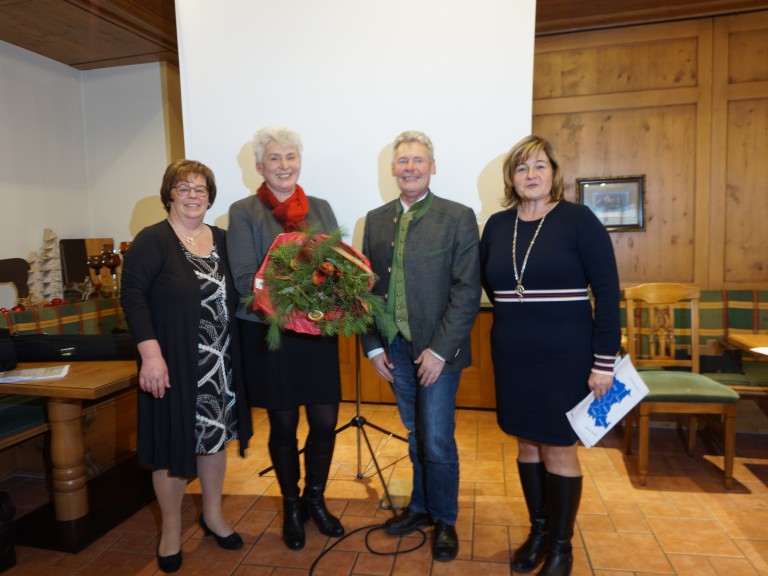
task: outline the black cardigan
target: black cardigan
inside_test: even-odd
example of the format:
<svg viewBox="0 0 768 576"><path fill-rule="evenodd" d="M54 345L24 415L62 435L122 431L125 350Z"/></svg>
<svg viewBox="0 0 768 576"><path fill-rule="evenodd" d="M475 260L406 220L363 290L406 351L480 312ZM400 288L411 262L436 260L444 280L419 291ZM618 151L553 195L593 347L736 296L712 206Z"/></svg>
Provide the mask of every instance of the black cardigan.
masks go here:
<svg viewBox="0 0 768 576"><path fill-rule="evenodd" d="M134 342L157 339L169 370L170 386L163 399L154 399L150 393L139 392L138 415L138 455L140 463L150 465L155 469L169 469L171 474L189 478L197 475L195 446L195 413L197 385L198 338L201 296L198 281L173 230L166 220L141 230L126 254L122 272L121 301ZM226 274L227 302L230 316L231 350L233 365L233 382L236 396L240 452L242 456L252 434L251 418L243 382L237 321L234 314L239 300L229 270L224 230L211 225L215 246Z"/></svg>

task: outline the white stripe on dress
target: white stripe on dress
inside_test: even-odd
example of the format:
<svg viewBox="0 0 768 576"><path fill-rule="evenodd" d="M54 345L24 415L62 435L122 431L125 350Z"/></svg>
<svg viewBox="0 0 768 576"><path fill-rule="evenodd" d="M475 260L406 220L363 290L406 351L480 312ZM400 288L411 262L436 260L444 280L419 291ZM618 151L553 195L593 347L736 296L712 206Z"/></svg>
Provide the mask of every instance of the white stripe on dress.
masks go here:
<svg viewBox="0 0 768 576"><path fill-rule="evenodd" d="M578 289L529 290L525 290L522 299L525 302L560 302L581 301L589 299L587 288L580 288ZM499 303L520 303L521 299L514 290L497 290L493 292L495 301Z"/></svg>

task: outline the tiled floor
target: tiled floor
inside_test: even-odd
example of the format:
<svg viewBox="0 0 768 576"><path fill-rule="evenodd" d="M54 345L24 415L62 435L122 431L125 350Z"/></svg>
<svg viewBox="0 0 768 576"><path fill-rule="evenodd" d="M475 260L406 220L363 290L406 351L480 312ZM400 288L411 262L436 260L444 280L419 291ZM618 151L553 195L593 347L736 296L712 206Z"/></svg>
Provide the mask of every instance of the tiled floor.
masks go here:
<svg viewBox="0 0 768 576"><path fill-rule="evenodd" d="M396 538L368 528L381 524L391 513L378 505L384 492L363 439L358 460L358 428L352 427L339 434L327 499L332 510L340 515L350 536L338 542L323 536L309 523L307 545L301 552L285 549L280 538L279 493L273 473L258 474L270 464L265 446L268 432L264 411L253 411L256 432L245 460L230 453L225 488L225 514L247 542L241 551L222 550L198 528L199 484L190 483L184 514L183 575L228 576L282 576L308 574L327 575L430 575L493 576L510 574L509 553L527 534L527 518L515 467L515 441L497 429L494 412L465 410L457 411L457 433L461 462L460 516L457 527L461 546L459 558L449 564L432 562L428 542L419 548L421 537ZM653 429L650 476L646 488L636 483L634 458L622 455L618 430L610 433L599 447L581 450L585 489L577 522L574 575L602 576L668 574L707 576L768 574L768 434L738 433L734 489L724 490L721 477L722 458L711 443L699 440L695 457L688 457L675 429ZM152 503L77 555L16 546L17 564L3 575L118 576L159 574L155 559L158 510ZM405 443L365 426L384 476L398 502L408 490L410 470ZM394 406L362 405L361 414L372 423L402 435L404 431ZM6 486L21 509L42 492L39 481ZM346 423L355 415L355 404L344 403L339 422ZM357 479L358 461L364 472L363 478ZM320 558L321 553L333 544L333 549Z"/></svg>

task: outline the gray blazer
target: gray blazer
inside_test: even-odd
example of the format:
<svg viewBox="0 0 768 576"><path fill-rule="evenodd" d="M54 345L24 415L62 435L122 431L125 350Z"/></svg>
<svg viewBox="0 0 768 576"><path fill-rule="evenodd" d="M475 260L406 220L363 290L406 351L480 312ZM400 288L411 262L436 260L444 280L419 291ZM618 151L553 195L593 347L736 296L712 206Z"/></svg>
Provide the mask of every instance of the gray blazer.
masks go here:
<svg viewBox="0 0 768 576"><path fill-rule="evenodd" d="M272 215L271 210L262 203L255 193L232 204L229 210L229 226L227 232L227 244L230 267L236 290L241 298L247 296L252 292L254 278L274 239L283 231L282 224ZM305 221L319 233L333 233L338 227L337 221L328 201L307 195L309 210ZM241 304L236 312L237 318L260 322L259 316L251 309Z"/></svg>
<svg viewBox="0 0 768 576"><path fill-rule="evenodd" d="M428 347L447 361L444 371L451 372L463 369L471 363L470 339L469 335L479 309L481 290L479 262L479 236L475 216L471 209L459 203L433 196L432 204L425 214L411 222L407 233L404 260L407 305L412 344L416 356ZM373 270L379 277L373 291L386 299L389 286L394 244L397 228L397 209L399 198L367 213L364 231L363 252L371 261ZM377 348L388 348L388 344L378 333L369 333L362 337L363 350L367 353Z"/></svg>

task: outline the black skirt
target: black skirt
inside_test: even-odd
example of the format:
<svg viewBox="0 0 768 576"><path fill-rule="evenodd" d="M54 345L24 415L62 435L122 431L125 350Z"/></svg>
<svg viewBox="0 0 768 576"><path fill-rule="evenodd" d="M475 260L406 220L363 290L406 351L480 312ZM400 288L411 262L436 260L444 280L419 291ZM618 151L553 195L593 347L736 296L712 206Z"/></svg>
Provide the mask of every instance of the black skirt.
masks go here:
<svg viewBox="0 0 768 576"><path fill-rule="evenodd" d="M303 405L340 403L341 391L338 349L338 338L314 336L287 331L282 334L280 348L275 351L269 350L266 343L267 325L240 319L242 351L248 397L251 406L275 410L280 410Z"/></svg>

